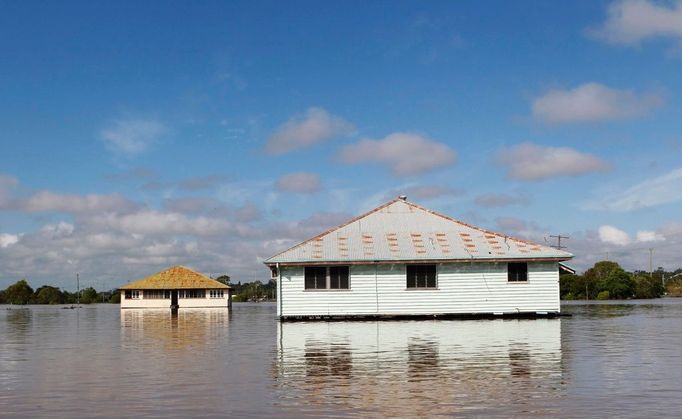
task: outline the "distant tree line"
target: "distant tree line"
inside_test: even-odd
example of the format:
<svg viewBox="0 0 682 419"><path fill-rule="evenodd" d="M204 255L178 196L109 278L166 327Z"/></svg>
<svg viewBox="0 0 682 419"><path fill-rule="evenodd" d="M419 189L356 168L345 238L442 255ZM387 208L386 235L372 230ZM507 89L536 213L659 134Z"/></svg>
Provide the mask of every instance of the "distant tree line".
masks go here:
<svg viewBox="0 0 682 419"><path fill-rule="evenodd" d="M4 290L0 291L0 304L14 304L18 305L33 304L75 304L80 300L80 304L105 303L120 303L120 294L117 289L99 292L92 287L80 290L80 298L78 292L69 292L53 286L44 285L34 290L24 278L11 285ZM233 301L239 302L252 301L269 301L276 299L276 285L272 280L265 284L260 281L241 283L243 282L231 283L229 275L223 275L215 279L232 287Z"/></svg>
<svg viewBox="0 0 682 419"><path fill-rule="evenodd" d="M620 267L618 263L610 261L599 261L582 275L570 274L561 274L560 279L560 290L561 298L565 300L584 299L597 300L620 299L627 299L634 298L639 299L658 298L664 295L682 297L682 268L672 272L666 272L661 267L652 273L641 271L627 272Z"/></svg>
<svg viewBox="0 0 682 419"><path fill-rule="evenodd" d="M243 283L240 281L236 283L232 283L229 275L223 275L216 278L216 280L232 287L233 302L262 301L270 301L276 299L276 286L275 282L271 280L265 284L258 280L251 282L247 282Z"/></svg>
<svg viewBox="0 0 682 419"><path fill-rule="evenodd" d="M114 290L98 292L92 287L85 288L78 293L65 291L53 286L44 285L34 290L24 278L11 285L4 290L0 291L0 304L15 304L19 305L32 304L75 304L78 302L81 304L104 303L120 303L120 294Z"/></svg>

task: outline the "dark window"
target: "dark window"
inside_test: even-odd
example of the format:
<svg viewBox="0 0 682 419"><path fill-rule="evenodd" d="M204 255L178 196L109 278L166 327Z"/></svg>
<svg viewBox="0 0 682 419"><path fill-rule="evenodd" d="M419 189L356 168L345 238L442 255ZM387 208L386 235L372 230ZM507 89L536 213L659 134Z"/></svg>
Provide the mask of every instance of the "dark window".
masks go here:
<svg viewBox="0 0 682 419"><path fill-rule="evenodd" d="M125 299L140 299L141 294L140 290L126 290L125 293Z"/></svg>
<svg viewBox="0 0 682 419"><path fill-rule="evenodd" d="M330 289L349 289L349 266L340 266L338 267L329 267L330 285Z"/></svg>
<svg viewBox="0 0 682 419"><path fill-rule="evenodd" d="M524 262L520 263L508 263L508 281L513 282L524 282L528 280L527 272L527 263Z"/></svg>
<svg viewBox="0 0 682 419"><path fill-rule="evenodd" d="M179 290L178 294L179 298L206 298L206 290L202 289L187 289L185 290Z"/></svg>
<svg viewBox="0 0 682 419"><path fill-rule="evenodd" d="M333 266L331 267L305 267L305 289L349 289L349 266Z"/></svg>
<svg viewBox="0 0 682 419"><path fill-rule="evenodd" d="M305 267L305 289L326 289L326 279L327 267Z"/></svg>
<svg viewBox="0 0 682 419"><path fill-rule="evenodd" d="M436 288L436 265L407 265L407 288Z"/></svg>

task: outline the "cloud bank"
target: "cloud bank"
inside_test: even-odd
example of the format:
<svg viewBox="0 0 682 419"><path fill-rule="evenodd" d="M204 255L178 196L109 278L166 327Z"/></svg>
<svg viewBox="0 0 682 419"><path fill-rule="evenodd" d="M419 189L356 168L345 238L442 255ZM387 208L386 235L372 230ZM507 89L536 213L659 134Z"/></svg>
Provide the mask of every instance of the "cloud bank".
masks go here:
<svg viewBox="0 0 682 419"><path fill-rule="evenodd" d="M613 2L608 8L606 21L598 28L589 30L588 34L607 43L630 46L655 38L670 38L678 41L682 40L682 1L664 2L657 2L646 0L625 0Z"/></svg>
<svg viewBox="0 0 682 419"><path fill-rule="evenodd" d="M596 83L587 83L574 88L566 90L554 89L533 100L532 105L532 113L536 119L553 124L581 123L633 118L644 115L653 109L662 105L664 99L658 94L637 94L632 91L615 89Z"/></svg>
<svg viewBox="0 0 682 419"><path fill-rule="evenodd" d="M499 163L506 167L510 178L527 181L536 181L563 176L577 176L609 170L609 166L606 162L591 154L583 153L569 147L553 147L538 145L530 143L524 143L499 150L497 154L497 159Z"/></svg>
<svg viewBox="0 0 682 419"><path fill-rule="evenodd" d="M331 114L324 109L316 107L308 108L303 114L294 116L282 125L277 128L267 141L266 148L267 153L274 155L278 155L287 153L323 142L335 137L351 134L354 130L354 126L350 123L342 118Z"/></svg>
<svg viewBox="0 0 682 419"><path fill-rule="evenodd" d="M630 211L662 205L682 201L682 167L673 170L663 175L651 179L645 180L628 188L611 193L601 194L600 197L586 203L583 207L589 209L616 211Z"/></svg>
<svg viewBox="0 0 682 419"><path fill-rule="evenodd" d="M417 175L453 165L457 156L455 151L445 144L437 142L419 134L397 132L377 140L365 138L354 144L348 145L342 148L338 155L338 159L342 162L350 164L369 163L376 163L388 167L394 176L406 176Z"/></svg>

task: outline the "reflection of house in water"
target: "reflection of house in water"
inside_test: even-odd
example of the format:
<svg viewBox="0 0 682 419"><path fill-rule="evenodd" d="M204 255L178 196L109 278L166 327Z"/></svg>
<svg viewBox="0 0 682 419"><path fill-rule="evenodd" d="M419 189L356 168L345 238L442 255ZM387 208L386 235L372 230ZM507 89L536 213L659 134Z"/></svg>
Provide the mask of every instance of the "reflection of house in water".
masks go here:
<svg viewBox="0 0 682 419"><path fill-rule="evenodd" d="M186 348L196 344L201 345L208 341L216 334L214 330L225 328L229 320L230 312L226 310L202 309L189 309L174 311L161 309L153 310L121 310L122 337L124 342L128 341L135 345L145 344L158 347Z"/></svg>
<svg viewBox="0 0 682 419"><path fill-rule="evenodd" d="M296 390L312 405L320 407L337 405L341 408L371 409L386 416L407 416L444 413L479 414L485 413L505 414L517 409L522 413L526 397L557 398L562 381L561 360L561 321L557 319L541 320L497 320L493 321L381 322L279 323L278 354L275 369L281 389ZM486 405L485 412L477 410Z"/></svg>

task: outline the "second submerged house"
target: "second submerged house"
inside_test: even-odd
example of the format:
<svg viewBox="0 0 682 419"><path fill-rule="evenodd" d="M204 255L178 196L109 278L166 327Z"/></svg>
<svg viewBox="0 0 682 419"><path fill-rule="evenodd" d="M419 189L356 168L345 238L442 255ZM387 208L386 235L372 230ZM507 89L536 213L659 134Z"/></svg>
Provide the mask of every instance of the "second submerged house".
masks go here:
<svg viewBox="0 0 682 419"><path fill-rule="evenodd" d="M129 283L119 288L121 295L120 305L122 309L133 308L190 308L231 307L231 287L183 266L175 266L134 282Z"/></svg>
<svg viewBox="0 0 682 419"><path fill-rule="evenodd" d="M272 269L273 277L277 279L278 301L277 314L282 319L462 315L558 315L560 311L559 288L559 264L574 257L567 252L475 227L407 201L405 197L400 197L268 259L264 263Z"/></svg>

